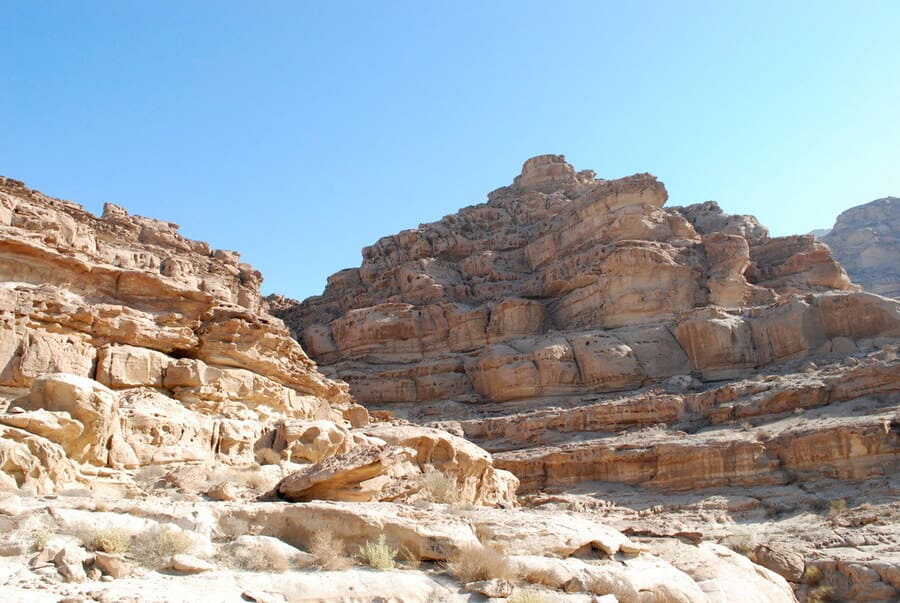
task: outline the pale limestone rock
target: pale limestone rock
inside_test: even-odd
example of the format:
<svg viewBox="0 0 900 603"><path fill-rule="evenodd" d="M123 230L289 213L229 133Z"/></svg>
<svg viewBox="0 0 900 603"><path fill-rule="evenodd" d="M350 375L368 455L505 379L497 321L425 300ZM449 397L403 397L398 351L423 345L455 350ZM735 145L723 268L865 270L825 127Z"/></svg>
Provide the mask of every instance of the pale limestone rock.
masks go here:
<svg viewBox="0 0 900 603"><path fill-rule="evenodd" d="M465 583L464 587L467 591L481 594L487 597L498 598L505 598L509 597L513 594L514 586L509 580L503 579L492 579L488 580Z"/></svg>
<svg viewBox="0 0 900 603"><path fill-rule="evenodd" d="M845 210L837 218L832 230L819 238L830 247L835 257L847 271L851 279L862 286L868 291L889 297L900 298L900 269L896 261L900 248L900 200L895 197L887 197Z"/></svg>
<svg viewBox="0 0 900 603"><path fill-rule="evenodd" d="M176 554L171 557L164 567L184 574L194 574L212 571L216 569L214 565L206 561L187 554Z"/></svg>
<svg viewBox="0 0 900 603"><path fill-rule="evenodd" d="M802 556L792 551L772 547L765 545L758 545L753 552L753 558L755 562L773 571L791 582L800 583L804 572L805 566Z"/></svg>
<svg viewBox="0 0 900 603"><path fill-rule="evenodd" d="M114 346L108 345L100 348L97 361L96 380L110 388L116 389L145 386L150 387L162 388L164 375L170 359L167 355L153 350L131 346Z"/></svg>
<svg viewBox="0 0 900 603"><path fill-rule="evenodd" d="M4 479L0 483L0 489L31 489L37 494L53 492L57 485L71 483L82 479L78 467L71 461L66 452L60 445L21 429L0 425L0 468Z"/></svg>
<svg viewBox="0 0 900 603"><path fill-rule="evenodd" d="M282 453L286 459L295 462L303 462L316 463L336 454L342 454L350 451L356 443L349 430L329 421L306 421L291 420L281 422L278 426L272 448L276 451Z"/></svg>
<svg viewBox="0 0 900 603"><path fill-rule="evenodd" d="M60 549L58 553L53 557L53 562L66 582L83 582L88 579L83 565L88 559L88 554L83 548L72 545L67 545Z"/></svg>
<svg viewBox="0 0 900 603"><path fill-rule="evenodd" d="M85 377L60 373L43 376L34 381L27 399L20 403L27 410L43 410L58 413L65 413L81 425L81 431L74 437L66 437L61 431L55 434L61 439L57 441L75 461L103 466L109 463L109 449L107 445L110 438L119 433L118 400L114 393L103 385Z"/></svg>
<svg viewBox="0 0 900 603"><path fill-rule="evenodd" d="M412 449L396 446L374 445L363 445L355 448L346 453L328 457L321 462L292 474L280 482L277 487L278 495L287 500L296 501L327 500L356 501L391 500L403 495L410 487L409 483L421 472L413 462L415 455Z"/></svg>
<svg viewBox="0 0 900 603"><path fill-rule="evenodd" d="M130 575L134 568L132 564L124 559L121 555L105 553L98 551L94 553L94 566L101 571L103 575L109 576L115 579L124 578Z"/></svg>
<svg viewBox="0 0 900 603"><path fill-rule="evenodd" d="M487 452L463 438L452 435L442 430L415 426L375 425L365 430L366 434L395 446L410 448L415 451L415 461L420 468L428 468L438 471L455 482L457 500L461 503L514 506L515 494L519 482L511 473L493 468L492 458Z"/></svg>

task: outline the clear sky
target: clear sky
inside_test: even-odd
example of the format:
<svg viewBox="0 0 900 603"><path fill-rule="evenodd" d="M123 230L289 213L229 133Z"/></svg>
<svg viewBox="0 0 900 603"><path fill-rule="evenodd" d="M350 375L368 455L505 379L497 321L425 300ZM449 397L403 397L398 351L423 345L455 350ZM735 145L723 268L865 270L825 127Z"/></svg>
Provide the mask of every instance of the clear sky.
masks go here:
<svg viewBox="0 0 900 603"><path fill-rule="evenodd" d="M841 209L900 192L900 1L685 2L369 1L265 2L0 0L0 173L97 211L109 200L134 213L178 222L187 236L238 251L265 274L264 290L301 298L321 292L328 274L361 263L360 249L381 237L483 201L488 191L511 182L526 158L543 153L563 153L577 169L592 169L607 179L649 170L667 184L672 205L715 199L730 213L753 213L777 235L830 226Z"/></svg>

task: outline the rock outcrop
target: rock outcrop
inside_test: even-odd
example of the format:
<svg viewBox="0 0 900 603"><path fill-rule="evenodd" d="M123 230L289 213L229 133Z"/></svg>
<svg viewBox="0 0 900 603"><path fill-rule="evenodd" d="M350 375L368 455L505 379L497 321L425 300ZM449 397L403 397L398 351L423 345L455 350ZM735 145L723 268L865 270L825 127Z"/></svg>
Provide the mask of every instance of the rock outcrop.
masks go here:
<svg viewBox="0 0 900 603"><path fill-rule="evenodd" d="M896 259L900 253L900 198L886 197L846 210L838 216L833 228L819 238L828 245L855 283L862 285L867 290L889 297L900 298L900 268Z"/></svg>
<svg viewBox="0 0 900 603"><path fill-rule="evenodd" d="M76 482L89 483L92 475L152 466L176 467L186 463L252 464L257 461L284 462L295 471L336 454L372 444L369 437L350 430L367 426L368 413L352 401L346 384L325 378L280 321L267 313L258 293L262 277L235 252L211 249L207 244L183 238L175 224L131 215L110 203L98 219L74 203L53 199L10 179L0 179L0 430L0 467L4 487L45 492ZM480 452L479 474L469 474L469 502L513 504L517 480L503 471L493 471L490 455L460 439L468 456L472 447ZM450 465L424 461L410 465L409 479L421 481L427 471ZM410 490L394 487L397 499Z"/></svg>
<svg viewBox="0 0 900 603"><path fill-rule="evenodd" d="M668 509L686 493L743 491L761 500L777 488L816 487L824 483L853 483L861 501L889 498L900 463L900 436L895 398L900 388L900 303L855 286L826 245L811 236L772 237L754 217L728 215L714 202L667 208L665 186L648 173L610 181L573 169L558 155L529 159L512 185L489 193L488 202L383 239L363 250L362 267L333 274L323 295L298 302L273 297L271 305L326 373L349 383L351 393L376 416L383 410L417 423L438 426L468 438L493 453L496 465L517 475L523 492L561 497L588 488L594 500L617 488L636 488ZM862 600L837 565L822 563L814 548L794 542L791 548L758 555L773 567L796 555L825 572L818 579L839 596ZM875 569L876 556L834 553L867 568L872 592L885 593L897 586ZM795 569L788 574L799 594L816 587ZM700 534L707 528L698 520L690 528Z"/></svg>

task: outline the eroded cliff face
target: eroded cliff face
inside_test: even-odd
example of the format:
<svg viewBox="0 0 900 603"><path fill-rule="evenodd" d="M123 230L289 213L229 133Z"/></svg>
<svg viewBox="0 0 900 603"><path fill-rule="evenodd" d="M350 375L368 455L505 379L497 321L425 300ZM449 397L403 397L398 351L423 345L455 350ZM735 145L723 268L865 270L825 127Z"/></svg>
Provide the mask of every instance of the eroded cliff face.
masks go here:
<svg viewBox="0 0 900 603"><path fill-rule="evenodd" d="M441 435L420 429L396 444L367 434L369 414L351 400L346 383L325 378L280 321L264 311L258 291L262 276L234 252L210 249L208 244L183 238L174 224L128 214L124 209L108 203L98 219L74 203L53 199L10 179L0 179L0 422L0 482L9 489L48 493L76 482L87 483L98 471L128 482L128 470L155 466L175 470L201 463L251 467L285 461L284 473L312 474L318 498L342 498L333 483L314 468L336 454L340 484L358 487L360 481L388 474L392 477L354 493L357 500L404 499L421 490L425 469L446 471L459 479L468 502L511 502L517 481L503 472L495 473L488 453L448 434L443 445L453 452L455 443L470 449L466 457L437 460L415 446ZM367 478L353 479L351 459L357 447L391 460L368 468ZM198 473L196 488L216 486ZM296 487L281 494L300 497L305 493Z"/></svg>
<svg viewBox="0 0 900 603"><path fill-rule="evenodd" d="M858 293L827 247L809 236L771 238L752 216L727 216L714 202L666 210L664 185L646 173L612 181L595 179L592 172L576 172L558 155L530 159L512 185L492 192L486 204L469 207L440 221L388 237L363 250L363 266L332 275L324 294L292 306L282 300L277 310L318 363L348 382L354 395L362 404L450 402L474 403L523 401L540 397L576 397L638 388L677 375L693 374L706 381L741 376L773 363L831 351L833 341L900 334L896 307L876 297Z"/></svg>
<svg viewBox="0 0 900 603"><path fill-rule="evenodd" d="M900 255L900 198L886 197L847 210L839 215L832 230L822 236L821 240L827 244L855 282L863 286L866 290L886 296L900 298L900 267L897 260Z"/></svg>
<svg viewBox="0 0 900 603"><path fill-rule="evenodd" d="M283 318L326 374L345 380L359 403L421 423L440 425L492 451L496 464L517 474L523 491L555 506L588 489L590 504L608 511L625 506L616 488L637 488L664 515L684 508L683 493L721 492L756 502L739 509L726 506L723 517L758 522L762 532L781 526L778 509L762 519L754 515L776 491L791 511L812 513L810 525L822 525L807 491L829 488L857 504L892 500L900 457L898 421L900 302L859 290L823 243L810 236L771 237L754 217L728 215L714 202L667 209L665 186L648 173L610 181L574 169L560 156L540 156L527 161L512 185L489 193L488 202L382 240L363 250L362 266L333 274L323 295L299 303L272 298L273 312ZM825 550L799 533L780 546L826 576L821 586L792 571L788 577L802 596L820 586L851 600L887 600L900 593L897 577L874 562L890 558L889 567L900 567L892 548L900 539L889 528L881 546L850 552ZM682 524L685 532L716 532L722 525L700 512ZM635 516L626 513L620 528L640 531ZM757 558L775 568L774 557L761 550Z"/></svg>

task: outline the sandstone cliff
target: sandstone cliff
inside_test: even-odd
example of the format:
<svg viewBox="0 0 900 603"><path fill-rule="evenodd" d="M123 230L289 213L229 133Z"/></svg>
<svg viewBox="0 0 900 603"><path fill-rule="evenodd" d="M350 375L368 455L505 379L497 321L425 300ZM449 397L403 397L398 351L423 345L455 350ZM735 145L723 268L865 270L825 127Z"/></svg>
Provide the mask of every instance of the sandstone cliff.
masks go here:
<svg viewBox="0 0 900 603"><path fill-rule="evenodd" d="M394 479L355 493L356 499L403 498L420 490L425 467L454 472L470 502L512 501L515 479L493 471L489 454L461 440L446 440L443 445L468 447L451 465L414 447L441 436L421 429L395 444L366 434L367 411L352 403L345 384L325 378L281 322L264 311L258 290L263 277L234 252L210 249L207 244L182 237L173 223L130 215L124 209L108 203L99 219L75 204L48 197L11 179L0 180L0 409L0 481L8 488L46 492L103 471L159 466L177 469L187 463L209 462L241 466L283 459L301 473L314 473L319 498L340 497L332 482L315 473L315 464L334 456L351 454L357 446L393 461L369 468L368 479L389 472ZM338 478L356 485L350 469L341 465Z"/></svg>
<svg viewBox="0 0 900 603"><path fill-rule="evenodd" d="M890 297L900 297L900 267L897 260L900 255L900 198L886 197L847 210L839 215L832 230L821 237L844 267L854 282L863 286L866 290Z"/></svg>
<svg viewBox="0 0 900 603"><path fill-rule="evenodd" d="M819 526L815 504L805 493L831 483L841 497L855 496L856 505L891 499L900 459L898 420L900 303L858 289L825 245L811 236L772 237L752 216L727 215L715 202L666 209L665 186L648 173L606 181L587 171L578 172L559 155L530 158L512 184L489 193L487 202L383 239L363 250L362 266L332 275L323 295L300 302L272 298L273 313L283 318L326 374L345 380L359 403L422 423L438 425L471 439L494 454L495 463L513 472L538 502L549 491L554 504L570 504L573 493L591 491L587 504L604 509L635 507L621 499L619 488L640 488L629 500L656 501L661 523L686 505L681 493L723 492L754 502L738 510L726 502L722 517L735 521L760 521L754 513L776 495L788 502L758 529L777 532L783 509L811 511L810 525ZM827 588L850 600L887 600L900 593L897 577L874 561L900 567L890 548L899 541L893 532L877 550L832 552L810 537L796 533L784 547L809 567L824 568ZM683 525L683 531L707 532L721 529L720 521L694 517ZM789 575L801 595L820 587L794 572ZM635 517L626 513L619 527L643 532ZM662 525L643 533L672 533Z"/></svg>

